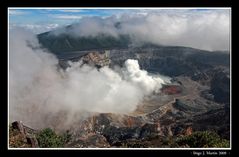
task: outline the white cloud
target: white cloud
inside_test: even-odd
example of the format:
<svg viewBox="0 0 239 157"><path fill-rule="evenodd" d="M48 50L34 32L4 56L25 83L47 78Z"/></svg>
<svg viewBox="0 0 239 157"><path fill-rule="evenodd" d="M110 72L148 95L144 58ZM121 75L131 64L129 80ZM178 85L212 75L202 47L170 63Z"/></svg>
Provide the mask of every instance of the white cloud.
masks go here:
<svg viewBox="0 0 239 157"><path fill-rule="evenodd" d="M185 46L208 50L229 50L230 17L228 10L191 11L179 10L173 12L173 10L164 10L160 11L154 10L150 10L148 13L147 10L143 10L139 12L136 11L131 14L122 14L119 16L113 16L105 18L99 17L88 17L82 18L78 24L74 24L71 30L66 30L71 34L75 36L95 36L100 33L104 33L116 36L120 34L129 34L135 42L150 42L156 44L164 45ZM114 24L119 21L121 25L120 29L116 29Z"/></svg>

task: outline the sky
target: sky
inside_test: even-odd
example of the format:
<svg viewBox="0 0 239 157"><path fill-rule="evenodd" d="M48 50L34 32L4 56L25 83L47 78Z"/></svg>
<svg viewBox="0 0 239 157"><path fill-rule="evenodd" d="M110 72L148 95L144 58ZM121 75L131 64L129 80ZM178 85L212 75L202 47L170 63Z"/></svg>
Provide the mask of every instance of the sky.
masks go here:
<svg viewBox="0 0 239 157"><path fill-rule="evenodd" d="M99 33L101 30L106 31L110 30L112 34L119 34L119 32L115 32L114 28L109 27L108 23L119 19L125 23L121 33L127 33L131 34L139 39L144 38L151 42L158 44L165 44L183 46L187 46L209 50L228 50L230 29L230 10L227 8L220 8L216 9L210 8L173 8L135 8L101 8L99 9L93 8L32 8L9 8L9 28L12 29L16 27L22 27L36 34L42 33L69 25L75 23L80 23L83 21L78 30L78 27L74 33L82 34L83 30L87 35L89 31L87 26L83 23L90 23L94 33ZM97 20L94 23L93 20Z"/></svg>

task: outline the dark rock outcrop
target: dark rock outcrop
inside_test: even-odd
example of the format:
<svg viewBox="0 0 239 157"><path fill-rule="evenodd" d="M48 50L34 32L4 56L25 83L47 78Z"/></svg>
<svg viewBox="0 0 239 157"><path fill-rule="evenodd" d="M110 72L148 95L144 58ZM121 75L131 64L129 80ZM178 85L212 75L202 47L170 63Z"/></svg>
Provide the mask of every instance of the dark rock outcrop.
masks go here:
<svg viewBox="0 0 239 157"><path fill-rule="evenodd" d="M212 79L211 82L211 92L214 96L214 99L216 102L229 104L230 100L230 81L229 74L226 73L222 71L221 71L217 73L216 73Z"/></svg>

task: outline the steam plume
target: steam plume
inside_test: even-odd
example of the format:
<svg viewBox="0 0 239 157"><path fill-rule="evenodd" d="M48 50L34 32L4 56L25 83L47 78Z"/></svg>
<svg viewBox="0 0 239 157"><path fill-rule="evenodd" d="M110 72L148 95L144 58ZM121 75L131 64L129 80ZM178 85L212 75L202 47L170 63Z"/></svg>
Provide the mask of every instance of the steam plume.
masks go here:
<svg viewBox="0 0 239 157"><path fill-rule="evenodd" d="M9 55L10 59L9 68L9 95L10 121L17 120L21 120L30 125L38 128L50 126L57 122L57 116L64 117L64 121L68 123L73 122L74 117L89 112L98 112L103 113L107 112L116 113L128 113L134 111L139 103L147 96L154 92L158 92L162 85L166 82L158 76L150 76L147 71L141 70L137 60L130 59L125 62L125 66L118 72L108 67L104 67L99 70L93 67L77 62L72 62L70 67L65 70L59 69L57 65L58 61L55 56L45 50L41 49L36 37L30 33L20 29L10 31L9 44Z"/></svg>

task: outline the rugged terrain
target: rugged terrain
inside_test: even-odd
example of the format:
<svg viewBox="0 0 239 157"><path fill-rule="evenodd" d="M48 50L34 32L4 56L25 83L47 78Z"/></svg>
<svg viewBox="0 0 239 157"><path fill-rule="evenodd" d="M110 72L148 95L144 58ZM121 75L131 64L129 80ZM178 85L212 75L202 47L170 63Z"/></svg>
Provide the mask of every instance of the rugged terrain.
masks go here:
<svg viewBox="0 0 239 157"><path fill-rule="evenodd" d="M230 140L230 68L229 70L230 57L228 52L212 52L185 47L165 46L158 46L150 44L143 44L139 46L132 46L128 37L122 36L117 39L102 35L96 38L71 38L67 35L63 35L59 37L50 35L49 32L38 35L39 40L42 45L57 55L60 67L64 69L69 65L67 61L77 61L81 59L87 59L88 65L90 56L96 52L101 56L106 49L107 51L107 66L113 68L116 66L123 66L124 61L128 59L138 59L141 68L146 70L155 75L160 74L171 77L171 83L166 85L162 88L160 93L156 93L144 99L143 101L134 112L128 114L96 113L84 120L75 121L75 124L67 128L60 128L64 131L68 130L71 135L71 139L65 143L65 147L190 147L185 143L181 145L175 141L185 136L189 136L198 131L210 131L214 132L224 139ZM59 130L59 126L52 129Z"/></svg>
<svg viewBox="0 0 239 157"><path fill-rule="evenodd" d="M196 131L215 131L222 137L229 140L230 134L230 127L229 108L223 104L219 104L212 100L209 100L200 96L199 93L207 89L207 88L188 78L183 77L179 77L174 79L181 82L180 88L181 87L183 92L175 94L167 95L163 93L159 95L154 95L143 102L136 111L128 115L104 114L103 113L94 115L86 120L80 126L75 126L70 129L74 138L69 144L69 146L74 146L74 143L78 143L76 139L79 137L81 141L92 141L92 137L93 135L95 140L107 141L104 145L116 146L126 142L129 140L141 140L160 136L159 141L169 137L176 138L184 135L191 134ZM161 147L162 145L155 145L153 147ZM80 145L83 147L86 145Z"/></svg>

